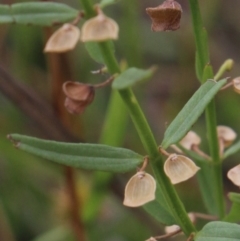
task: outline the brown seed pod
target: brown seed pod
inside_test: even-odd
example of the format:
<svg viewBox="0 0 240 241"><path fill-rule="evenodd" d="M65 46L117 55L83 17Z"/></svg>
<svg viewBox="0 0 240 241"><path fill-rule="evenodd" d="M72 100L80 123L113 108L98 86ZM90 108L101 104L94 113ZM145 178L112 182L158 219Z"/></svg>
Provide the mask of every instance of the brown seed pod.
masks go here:
<svg viewBox="0 0 240 241"><path fill-rule="evenodd" d="M234 91L240 94L240 77L235 78L233 79L233 83Z"/></svg>
<svg viewBox="0 0 240 241"><path fill-rule="evenodd" d="M149 174L146 173L141 171L142 172L139 172L133 176L131 178L128 182L125 189L125 195L123 204L126 206L132 207L136 207L144 205L146 203L151 201L155 199L156 183L155 179Z"/></svg>
<svg viewBox="0 0 240 241"><path fill-rule="evenodd" d="M200 168L197 166L195 164L192 160L182 155L172 154L171 154L165 162L164 165L164 170L166 174L169 178L171 180L172 184L176 184L184 181L187 180L196 174L196 173Z"/></svg>
<svg viewBox="0 0 240 241"><path fill-rule="evenodd" d="M60 53L69 51L73 49L74 49L80 38L80 30L75 26L71 24L64 24L64 25L52 34L52 35L47 42L45 48L44 47L44 52L53 52Z"/></svg>
<svg viewBox="0 0 240 241"><path fill-rule="evenodd" d="M89 104L91 104L94 98L95 94L95 90L93 86L76 82L68 81L63 84L63 90L65 94L67 97L65 100L65 106L70 113L75 114L81 114Z"/></svg>
<svg viewBox="0 0 240 241"><path fill-rule="evenodd" d="M237 135L235 131L229 127L221 125L219 126L217 126L217 130L218 138L222 140L223 142L224 148L230 146L235 139L236 139Z"/></svg>
<svg viewBox="0 0 240 241"><path fill-rule="evenodd" d="M197 145L198 146L201 142L201 138L194 132L193 131L189 131L185 137L179 142L185 149L190 150L191 150L191 149L193 145Z"/></svg>
<svg viewBox="0 0 240 241"><path fill-rule="evenodd" d="M228 171L227 176L233 183L235 185L240 187L240 164L236 166Z"/></svg>
<svg viewBox="0 0 240 241"><path fill-rule="evenodd" d="M182 11L181 5L177 2L173 0L166 0L160 5L156 7L151 8L147 8L146 11L150 17L152 21L152 24L151 29L154 31L172 31L176 30L180 28L180 22Z"/></svg>
<svg viewBox="0 0 240 241"><path fill-rule="evenodd" d="M99 10L99 14L97 16L86 21L82 27L82 32L81 39L83 42L94 41L98 42L103 41L110 40L114 40L118 39L118 34L119 28L116 22L112 19L106 16L100 11Z"/></svg>

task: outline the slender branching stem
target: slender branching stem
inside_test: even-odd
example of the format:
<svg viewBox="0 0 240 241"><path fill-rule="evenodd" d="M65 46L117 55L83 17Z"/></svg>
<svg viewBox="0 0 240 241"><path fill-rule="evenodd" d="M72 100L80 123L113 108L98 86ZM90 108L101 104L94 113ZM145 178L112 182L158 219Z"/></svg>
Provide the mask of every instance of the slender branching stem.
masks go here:
<svg viewBox="0 0 240 241"><path fill-rule="evenodd" d="M133 122L141 140L146 152L149 156L151 165L158 183L162 191L172 213L177 223L188 237L191 233L197 231L189 218L185 209L169 179L165 174L163 168L163 161L162 157L158 151L158 147L147 121L140 107L136 98L131 89L127 88L119 91L119 93L127 107ZM116 59L110 47L108 42L103 42L98 44L99 45L108 70L111 74L120 73L120 68ZM81 0L83 6L90 5L90 0ZM89 9L85 8L86 14Z"/></svg>
<svg viewBox="0 0 240 241"><path fill-rule="evenodd" d="M210 152L213 163L212 174L213 181L212 185L214 185L215 195L215 199L218 212L217 214L220 218L224 216L225 211L224 202L222 180L222 170L221 159L219 153L219 149L217 133L216 126L217 126L216 115L215 101L213 99L207 107L205 112L207 129L209 144ZM199 63L201 75L201 82L203 83L209 79L213 79L214 75L212 69L212 68L209 64L209 54L207 40L207 35L205 29L203 28L199 6L198 0L189 0L190 7L191 11L194 34L197 53L197 59Z"/></svg>

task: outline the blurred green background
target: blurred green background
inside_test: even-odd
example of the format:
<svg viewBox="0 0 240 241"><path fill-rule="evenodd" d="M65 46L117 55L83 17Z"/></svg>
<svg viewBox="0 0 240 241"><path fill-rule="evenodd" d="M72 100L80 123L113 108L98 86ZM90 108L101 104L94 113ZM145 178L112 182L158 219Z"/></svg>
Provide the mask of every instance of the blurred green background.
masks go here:
<svg viewBox="0 0 240 241"><path fill-rule="evenodd" d="M63 106L63 95L61 89L61 81L74 80L83 82L96 83L103 81L104 77L89 72L103 67L91 59L80 41L76 49L66 54L56 55L44 55L43 48L46 40L54 29L45 29L33 26L11 25L0 25L0 63L13 78L33 96L42 102L36 106L21 92L18 101L13 101L15 95L17 95L20 87L7 81L0 81L0 237L0 241L51 241L76 240L69 225L69 205L65 187L64 168L16 150L6 138L8 133L17 133L50 139L75 141L79 139L89 142L97 143L103 126L111 88L98 90L94 101L81 116L69 116ZM134 87L137 96L149 121L157 141L161 142L166 127L177 114L199 85L195 75L195 49L189 9L187 0L178 0L183 9L180 31L155 33L151 31L151 22L145 11L146 7L153 7L159 5L161 1L118 0L117 4L105 8L105 13L117 21L120 27L120 35L116 45L116 55L119 61L127 61L129 65L144 68L157 64L158 70L151 80ZM88 240L121 241L138 241L163 233L163 227L141 210L127 208L122 206L123 188L132 173L118 176L112 181L96 216L91 222L84 222ZM224 76L235 77L240 76L240 33L239 14L240 4L238 0L227 1L211 0L200 0L204 24L209 34L211 60L215 71L228 58L232 58L235 63L233 70ZM219 124L231 127L240 134L240 96L230 88L217 95L217 119ZM199 195L197 180L193 179L176 186L188 211L207 212ZM77 170L76 176L78 195L83 207L88 200L93 182L94 173ZM126 127L123 146L143 154L142 147L130 119ZM225 192L237 190L226 178L226 172L239 161L239 155L235 155L224 162L224 172ZM202 148L207 152L206 133L203 115L192 128L203 138ZM75 0L69 1L55 1L66 3L81 10L80 2ZM46 109L53 109L54 118L45 123L49 116ZM57 129L62 128L59 135L49 134L48 129ZM23 1L1 0L0 4L9 4ZM25 106L29 104L28 114L20 108L23 101ZM12 94L5 94L5 87L13 90ZM60 77L52 74L61 68ZM36 108L40 114L33 118ZM4 78L0 70L0 79ZM80 208L79 216L84 212ZM199 227L204 223L198 222ZM178 237L174 240L182 240Z"/></svg>

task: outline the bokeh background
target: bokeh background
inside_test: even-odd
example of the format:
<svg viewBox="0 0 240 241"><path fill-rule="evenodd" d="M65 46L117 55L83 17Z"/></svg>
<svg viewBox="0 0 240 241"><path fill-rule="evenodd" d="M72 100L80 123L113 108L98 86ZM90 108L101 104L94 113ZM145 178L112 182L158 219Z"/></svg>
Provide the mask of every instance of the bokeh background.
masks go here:
<svg viewBox="0 0 240 241"><path fill-rule="evenodd" d="M63 105L64 99L61 86L64 81L69 80L92 83L98 83L104 80L104 76L94 75L89 72L103 67L91 59L82 43L78 44L77 48L66 54L44 55L43 50L45 42L55 28L42 28L34 26L12 25L1 24L0 29L0 170L0 241L53 241L76 240L69 223L69 202L66 190L66 172L64 167L51 163L15 149L5 136L10 133L19 133L49 139L97 143L101 132L111 91L109 87L97 91L95 100L81 116L69 116ZM159 68L152 79L133 88L141 104L158 142L162 140L165 129L199 86L195 73L195 49L188 0L178 0L183 9L180 31L155 33L151 31L151 21L145 11L147 7L158 6L162 1L119 0L116 4L105 8L106 14L116 20L120 27L119 40L115 42L117 59L123 63L127 61L129 65L144 68L155 65ZM134 241L145 240L151 236L163 234L163 227L141 210L123 207L122 202L124 185L133 173L122 175L116 175L109 184L107 190L102 190L104 198L97 203L98 211L90 221L83 218L83 228L89 240L120 241ZM240 4L238 0L225 1L215 0L201 0L200 4L204 24L209 34L211 61L215 71L227 58L232 58L235 63L233 70L225 75L232 78L240 75L240 19L239 14ZM240 96L230 88L219 93L216 99L218 124L231 126L236 132L240 134ZM207 212L200 196L197 182L194 178L176 187L188 211ZM96 173L77 170L75 174L78 196L80 201L79 216L83 216L84 205L88 202ZM122 145L144 155L142 145L129 118ZM226 195L229 191L239 191L225 177L228 170L239 162L240 155L234 155L223 163L224 186ZM203 141L202 147L207 153L208 149L203 115L192 128L201 136ZM56 1L81 9L80 0ZM0 0L1 5L27 1ZM178 237L172 240L186 240ZM198 222L199 228L204 223Z"/></svg>

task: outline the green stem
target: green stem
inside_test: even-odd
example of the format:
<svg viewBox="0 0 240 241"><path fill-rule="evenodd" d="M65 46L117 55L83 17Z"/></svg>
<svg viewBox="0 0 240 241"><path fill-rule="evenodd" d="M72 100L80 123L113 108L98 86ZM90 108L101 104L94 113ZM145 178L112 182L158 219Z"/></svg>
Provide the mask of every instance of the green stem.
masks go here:
<svg viewBox="0 0 240 241"><path fill-rule="evenodd" d="M130 115L133 121L144 147L146 151L149 155L151 160L150 163L158 183L162 191L166 201L167 202L172 213L177 222L181 227L184 233L188 236L193 232L196 232L196 230L189 218L182 203L179 198L174 188L165 174L163 167L164 163L162 158L158 151L158 147L149 126L143 113L133 93L130 89L125 89L120 91L120 95L122 96L123 100L126 104L130 113Z"/></svg>
<svg viewBox="0 0 240 241"><path fill-rule="evenodd" d="M203 27L201 15L199 5L198 0L189 0L190 7L191 11L193 27L195 42L197 54L197 60L199 64L199 69L201 77L203 75L203 71L205 67L209 62L209 53L207 39L207 34L204 28ZM199 80L202 82L202 79Z"/></svg>
<svg viewBox="0 0 240 241"><path fill-rule="evenodd" d="M207 107L205 112L207 129L210 151L211 156L213 160L213 169L208 171L213 174L213 181L212 185L214 186L215 193L215 197L217 208L217 214L220 218L224 216L225 211L224 202L222 178L221 161L219 151L218 140L216 126L217 126L216 119L216 111L214 99ZM201 76L201 82L204 83L208 79L213 79L214 75L213 76L212 66L208 65L209 61L209 55L207 39L207 34L203 27L202 22L200 10L198 0L189 0L191 10L193 26L194 31L195 41L197 52L197 60L199 64L199 69Z"/></svg>
<svg viewBox="0 0 240 241"><path fill-rule="evenodd" d="M84 10L85 10L85 18L87 18L87 19L92 17L96 15L96 12L92 3L91 0L83 0L85 1L80 1Z"/></svg>
<svg viewBox="0 0 240 241"><path fill-rule="evenodd" d="M126 105L130 113L132 119L145 149L151 159L151 165L158 183L162 190L163 194L176 221L186 235L188 236L192 233L197 231L188 216L183 205L178 196L173 186L167 176L165 175L163 167L163 161L161 156L158 151L158 147L156 142L144 115L131 89L126 89L119 91L119 93ZM103 42L98 44L99 45L105 61L106 66L111 74L120 73L120 68L114 55L111 50L108 42ZM88 2L91 0L81 0L81 2ZM87 11L87 9L84 10Z"/></svg>

